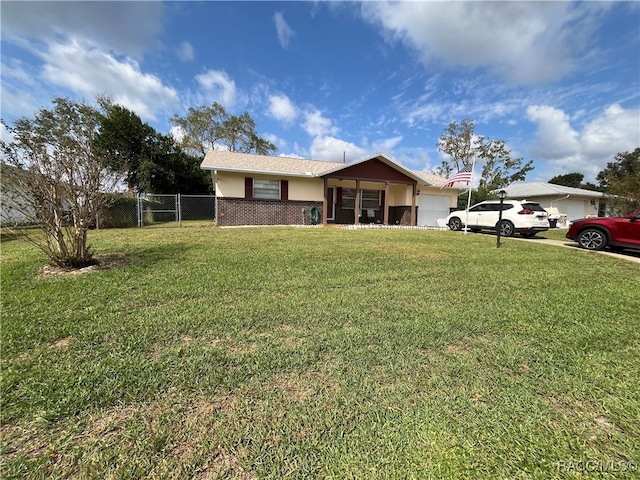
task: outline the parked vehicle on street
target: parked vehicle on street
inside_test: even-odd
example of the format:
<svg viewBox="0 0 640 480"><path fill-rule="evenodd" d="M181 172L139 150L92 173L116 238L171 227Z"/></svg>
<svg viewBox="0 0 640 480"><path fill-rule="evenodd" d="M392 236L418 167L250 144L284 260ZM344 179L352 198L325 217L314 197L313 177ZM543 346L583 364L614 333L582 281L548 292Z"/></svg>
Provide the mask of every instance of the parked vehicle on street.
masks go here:
<svg viewBox="0 0 640 480"><path fill-rule="evenodd" d="M635 212L622 217L603 217L585 218L572 221L567 232L566 237L578 243L579 247L591 250L602 250L606 247L613 249L631 248L640 250L640 212Z"/></svg>
<svg viewBox="0 0 640 480"><path fill-rule="evenodd" d="M536 233L549 230L548 212L537 203L524 200L504 200L502 207L502 218L499 222L500 200L493 200L479 203L471 207L468 212L468 218L465 210L454 211L446 218L446 222L451 230L460 230L466 226L472 231L488 230L499 231L501 236L508 237L519 232L523 237L532 238Z"/></svg>

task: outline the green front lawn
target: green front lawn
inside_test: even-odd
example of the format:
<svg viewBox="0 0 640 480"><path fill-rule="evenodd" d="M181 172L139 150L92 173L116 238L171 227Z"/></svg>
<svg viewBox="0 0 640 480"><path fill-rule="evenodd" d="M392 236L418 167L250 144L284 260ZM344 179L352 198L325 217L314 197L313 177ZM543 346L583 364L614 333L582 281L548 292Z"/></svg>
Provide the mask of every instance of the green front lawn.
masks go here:
<svg viewBox="0 0 640 480"><path fill-rule="evenodd" d="M77 276L43 277L44 256L19 240L8 237L2 243L2 375L1 478L328 478L332 479L365 478L633 478L638 472L623 471L640 462L640 265L584 251L505 239L497 250L494 236L418 230L342 230L334 228L222 228L204 227L93 231L89 242L114 266Z"/></svg>
<svg viewBox="0 0 640 480"><path fill-rule="evenodd" d="M566 241L564 242L572 243L572 240L566 238L566 234L569 228L555 228L548 231L537 234L538 238L547 238L553 240Z"/></svg>

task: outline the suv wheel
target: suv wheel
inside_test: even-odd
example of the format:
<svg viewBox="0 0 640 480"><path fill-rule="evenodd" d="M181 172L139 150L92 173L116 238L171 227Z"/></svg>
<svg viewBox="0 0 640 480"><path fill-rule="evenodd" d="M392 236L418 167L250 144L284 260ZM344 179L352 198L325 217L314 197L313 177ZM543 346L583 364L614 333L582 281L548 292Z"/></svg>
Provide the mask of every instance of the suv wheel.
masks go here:
<svg viewBox="0 0 640 480"><path fill-rule="evenodd" d="M514 226L510 221L506 221L504 220L500 222L498 226L500 233L501 236L508 237L512 236L514 232Z"/></svg>
<svg viewBox="0 0 640 480"><path fill-rule="evenodd" d="M578 238L578 242L579 246L588 250L596 250L598 251L604 249L607 243L606 235L600 230L596 229L587 229L580 233Z"/></svg>
<svg viewBox="0 0 640 480"><path fill-rule="evenodd" d="M454 217L450 219L448 224L450 229L456 231L458 231L462 229L462 223L460 219L456 217Z"/></svg>

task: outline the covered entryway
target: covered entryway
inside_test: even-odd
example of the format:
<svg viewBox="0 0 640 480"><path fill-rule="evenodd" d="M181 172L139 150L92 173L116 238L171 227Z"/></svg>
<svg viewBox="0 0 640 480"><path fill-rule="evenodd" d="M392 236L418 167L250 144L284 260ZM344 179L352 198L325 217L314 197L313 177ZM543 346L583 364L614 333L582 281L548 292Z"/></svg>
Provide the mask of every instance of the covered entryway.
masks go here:
<svg viewBox="0 0 640 480"><path fill-rule="evenodd" d="M449 215L451 198L447 196L435 195L423 195L418 196L417 226L438 226L437 218L444 219Z"/></svg>
<svg viewBox="0 0 640 480"><path fill-rule="evenodd" d="M324 183L323 214L323 224L333 219L333 223L345 224L376 223L387 225L391 224L404 225L416 225L417 199L417 183L420 178L411 171L398 164L383 154L331 169L321 175Z"/></svg>

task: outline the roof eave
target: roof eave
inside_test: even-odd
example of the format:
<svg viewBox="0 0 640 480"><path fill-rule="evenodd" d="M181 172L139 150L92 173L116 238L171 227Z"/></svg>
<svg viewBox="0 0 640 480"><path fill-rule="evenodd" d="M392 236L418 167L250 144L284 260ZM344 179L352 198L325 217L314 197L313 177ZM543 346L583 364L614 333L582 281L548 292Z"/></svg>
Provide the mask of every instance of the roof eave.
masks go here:
<svg viewBox="0 0 640 480"><path fill-rule="evenodd" d="M206 170L227 172L234 173L244 173L277 176L297 177L302 178L318 178L319 175L311 172L307 173L285 172L266 170L247 169L245 168L240 169L238 168L222 167L206 165L201 165L200 169Z"/></svg>

